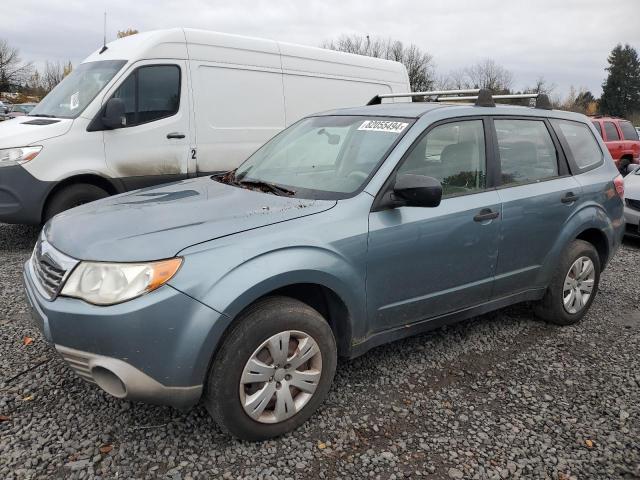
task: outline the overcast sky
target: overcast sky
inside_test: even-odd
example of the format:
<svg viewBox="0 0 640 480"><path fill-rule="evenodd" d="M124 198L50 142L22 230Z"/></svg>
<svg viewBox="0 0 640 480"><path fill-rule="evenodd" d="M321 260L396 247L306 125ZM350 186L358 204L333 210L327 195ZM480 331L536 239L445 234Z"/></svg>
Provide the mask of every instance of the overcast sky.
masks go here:
<svg viewBox="0 0 640 480"><path fill-rule="evenodd" d="M103 32L103 12L107 10L107 38L113 41L117 31L132 27L141 31L172 27L192 27L318 46L322 41L347 33L387 37L415 44L433 55L438 75L490 57L511 71L514 77L514 89L531 85L540 76L557 85L555 93L565 95L571 85L588 88L598 96L604 79L607 55L617 43L629 43L640 51L640 0L468 0L288 0L227 0L223 1L191 0L3 0L0 36L19 49L23 59L40 66L47 60L71 61L76 64L101 45Z"/></svg>

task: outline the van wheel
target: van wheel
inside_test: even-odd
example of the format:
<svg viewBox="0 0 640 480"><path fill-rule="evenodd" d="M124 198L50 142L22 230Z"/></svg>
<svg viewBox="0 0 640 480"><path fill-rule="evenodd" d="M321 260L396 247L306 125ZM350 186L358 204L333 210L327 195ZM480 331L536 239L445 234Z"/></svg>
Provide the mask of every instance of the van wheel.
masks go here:
<svg viewBox="0 0 640 480"><path fill-rule="evenodd" d="M74 184L65 187L54 194L48 201L45 208L43 222L44 223L57 214L77 206L110 196L109 193L97 186L89 184Z"/></svg>
<svg viewBox="0 0 640 480"><path fill-rule="evenodd" d="M336 343L331 329L326 321L316 310L297 300L286 297L270 297L258 302L243 313L225 339L215 358L208 377L204 402L207 409L218 425L227 433L247 441L260 441L279 436L296 428L306 421L324 400L330 388L336 368L337 356Z"/></svg>
<svg viewBox="0 0 640 480"><path fill-rule="evenodd" d="M536 315L549 322L561 325L568 325L576 323L588 312L597 292L600 275L600 261L598 253L592 244L581 240L574 240L567 248L552 280L548 287L544 297L535 307Z"/></svg>

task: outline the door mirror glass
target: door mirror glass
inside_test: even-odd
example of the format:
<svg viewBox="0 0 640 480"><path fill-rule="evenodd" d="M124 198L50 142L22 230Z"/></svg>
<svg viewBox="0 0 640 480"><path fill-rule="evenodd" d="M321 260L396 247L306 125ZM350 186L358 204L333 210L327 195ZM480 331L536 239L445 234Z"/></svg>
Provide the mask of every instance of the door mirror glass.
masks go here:
<svg viewBox="0 0 640 480"><path fill-rule="evenodd" d="M102 119L103 125L108 129L115 129L124 127L126 126L125 103L119 98L112 98L107 101Z"/></svg>
<svg viewBox="0 0 640 480"><path fill-rule="evenodd" d="M400 200L404 206L423 207L436 207L440 204L442 197L442 185L437 179L428 176L413 174L399 174L396 178L393 192L396 198Z"/></svg>

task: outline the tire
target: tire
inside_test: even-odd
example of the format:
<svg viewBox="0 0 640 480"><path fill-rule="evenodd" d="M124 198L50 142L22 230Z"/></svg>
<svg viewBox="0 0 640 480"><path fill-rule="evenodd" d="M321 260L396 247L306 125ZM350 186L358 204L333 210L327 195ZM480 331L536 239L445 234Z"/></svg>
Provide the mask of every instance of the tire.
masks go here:
<svg viewBox="0 0 640 480"><path fill-rule="evenodd" d="M316 310L297 300L286 297L269 297L258 302L241 314L226 337L215 357L208 376L204 400L207 410L223 431L243 440L260 441L279 436L295 429L307 420L324 400L331 386L337 364L337 349L332 330L325 319ZM280 345L281 334L291 331L285 357L285 365L279 365L278 355L272 356L269 347L260 348L268 341L275 338L274 345ZM248 361L255 358L267 366L257 378L247 371ZM315 387L312 393L297 389L293 384L302 379L302 375L313 375L313 382L305 383L305 391ZM248 411L258 403L250 400L251 395L270 400L259 403L264 410L258 407L251 417ZM320 352L310 356L316 349L309 349L309 355L298 355L300 348L304 353L313 343L304 339L304 335L311 338ZM295 403L278 402L286 397L287 391ZM311 358L300 366L288 365L304 359ZM244 384L240 383L247 378L257 379ZM277 409L277 405L289 407ZM258 392L266 392L260 397Z"/></svg>
<svg viewBox="0 0 640 480"><path fill-rule="evenodd" d="M73 184L62 189L54 194L47 202L44 212L43 224L57 214L77 206L110 196L109 193L101 188L90 184Z"/></svg>
<svg viewBox="0 0 640 480"><path fill-rule="evenodd" d="M537 316L548 322L560 325L569 325L577 323L588 311L597 293L601 267L598 253L592 244L582 240L574 240L566 249L542 300L536 304L534 310ZM585 274L585 279L576 281L574 277L581 264L583 269L579 278ZM589 263L587 259L591 262L593 269L593 275L586 275ZM587 290L591 285L591 290L588 298L585 302L583 289ZM583 295L579 297L575 293L578 288ZM582 258L582 264L576 263ZM567 298L569 305L564 304ZM568 284L564 285L567 279ZM573 298L571 293L573 289Z"/></svg>

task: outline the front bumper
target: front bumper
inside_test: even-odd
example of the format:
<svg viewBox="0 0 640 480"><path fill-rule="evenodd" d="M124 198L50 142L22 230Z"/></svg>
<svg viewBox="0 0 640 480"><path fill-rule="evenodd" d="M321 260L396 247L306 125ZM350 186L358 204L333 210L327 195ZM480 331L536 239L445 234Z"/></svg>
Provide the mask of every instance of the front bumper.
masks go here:
<svg viewBox="0 0 640 480"><path fill-rule="evenodd" d="M29 262L24 267L24 283L27 298L31 306L34 322L48 340L81 378L96 384L108 393L119 398L149 403L169 405L180 408L192 406L200 399L209 364L220 336L223 315L173 288L166 285L151 293L125 303L106 307L94 306L80 300L61 297L49 302L37 291Z"/></svg>
<svg viewBox="0 0 640 480"><path fill-rule="evenodd" d="M25 169L20 165L0 167L0 222L37 225L41 223L44 204L48 194L53 187L54 182L47 182L36 179Z"/></svg>

